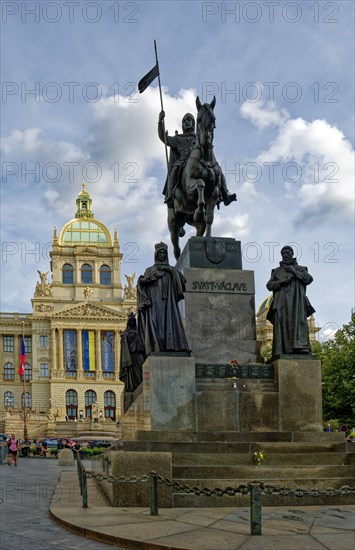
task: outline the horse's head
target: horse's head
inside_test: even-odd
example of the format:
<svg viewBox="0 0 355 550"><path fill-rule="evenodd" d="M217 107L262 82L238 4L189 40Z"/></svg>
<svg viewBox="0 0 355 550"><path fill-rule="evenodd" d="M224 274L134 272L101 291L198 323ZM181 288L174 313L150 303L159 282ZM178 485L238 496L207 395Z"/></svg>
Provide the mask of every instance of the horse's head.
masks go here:
<svg viewBox="0 0 355 550"><path fill-rule="evenodd" d="M216 102L215 95L213 99L210 103L201 104L199 97L196 98L196 105L198 113L197 116L197 131L198 141L199 145L206 149L211 149L213 142L213 133L215 126L215 122L216 118L214 113L214 109Z"/></svg>

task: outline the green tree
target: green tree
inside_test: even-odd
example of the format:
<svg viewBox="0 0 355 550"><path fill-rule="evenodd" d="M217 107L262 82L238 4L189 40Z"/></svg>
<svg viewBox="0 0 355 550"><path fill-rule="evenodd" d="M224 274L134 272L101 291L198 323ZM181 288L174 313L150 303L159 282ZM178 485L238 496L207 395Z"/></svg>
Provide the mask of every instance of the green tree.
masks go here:
<svg viewBox="0 0 355 550"><path fill-rule="evenodd" d="M346 423L350 429L355 423L355 315L349 324L345 324L341 330L337 331L334 337L323 343L315 342L313 346L313 352L322 363L323 413L324 420L337 419L342 423Z"/></svg>

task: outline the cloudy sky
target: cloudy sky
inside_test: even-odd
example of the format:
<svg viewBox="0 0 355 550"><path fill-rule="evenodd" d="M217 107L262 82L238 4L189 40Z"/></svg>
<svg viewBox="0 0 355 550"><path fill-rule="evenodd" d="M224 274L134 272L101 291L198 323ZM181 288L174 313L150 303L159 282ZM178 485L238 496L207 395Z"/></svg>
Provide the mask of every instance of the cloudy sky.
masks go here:
<svg viewBox="0 0 355 550"><path fill-rule="evenodd" d="M208 102L216 95L215 155L225 171L229 189L238 194L238 202L217 211L212 234L242 240L243 268L255 270L257 305L268 295L265 286L272 268L278 265L280 247L293 242L299 263L307 266L315 281L307 291L319 325L323 327L322 339L349 320L354 303L354 210L353 193L354 63L353 54L354 4L350 1L249 2L127 1L102 1L98 2L1 2L2 13L1 184L1 311L31 312L30 302L38 278L37 269L47 271L54 224L59 228L75 215L75 201L84 180L92 197L95 216L113 230L117 226L123 259L122 274L141 273L152 263L154 242L167 241L173 261L161 192L166 176L164 148L157 135L157 120L161 105L156 81L142 94L137 94L137 82L155 63L153 40L157 40L167 130L172 134L181 128L181 118L187 111L196 113L195 95Z"/></svg>

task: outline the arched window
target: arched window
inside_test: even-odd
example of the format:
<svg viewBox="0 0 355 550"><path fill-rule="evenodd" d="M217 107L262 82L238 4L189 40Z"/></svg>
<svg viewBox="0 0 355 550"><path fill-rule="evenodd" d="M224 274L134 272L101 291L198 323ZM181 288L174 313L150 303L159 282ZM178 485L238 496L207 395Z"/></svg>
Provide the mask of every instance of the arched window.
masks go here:
<svg viewBox="0 0 355 550"><path fill-rule="evenodd" d="M102 265L100 268L100 285L111 285L111 269L110 267L106 265Z"/></svg>
<svg viewBox="0 0 355 550"><path fill-rule="evenodd" d="M14 380L15 376L14 364L8 362L4 366L4 380Z"/></svg>
<svg viewBox="0 0 355 550"><path fill-rule="evenodd" d="M73 420L78 417L77 416L78 400L77 392L74 390L68 390L66 393L66 413L69 418L69 419Z"/></svg>
<svg viewBox="0 0 355 550"><path fill-rule="evenodd" d="M28 381L32 380L32 368L30 364L26 363L25 366L25 377L26 381Z"/></svg>
<svg viewBox="0 0 355 550"><path fill-rule="evenodd" d="M92 284L92 267L88 264L83 264L81 268L81 282L84 284Z"/></svg>
<svg viewBox="0 0 355 550"><path fill-rule="evenodd" d="M96 402L97 400L97 396L94 390L89 390L85 392L85 416L87 417L91 417L92 415L92 404Z"/></svg>
<svg viewBox="0 0 355 550"><path fill-rule="evenodd" d="M4 393L4 404L5 408L12 407L14 407L14 396L13 392L9 391L8 391Z"/></svg>
<svg viewBox="0 0 355 550"><path fill-rule="evenodd" d="M72 265L68 263L67 263L63 265L62 270L62 283L65 284L73 284L74 282L74 269Z"/></svg>
<svg viewBox="0 0 355 550"><path fill-rule="evenodd" d="M110 391L106 391L104 394L104 414L105 418L110 418L108 419L115 420L116 418L116 397L114 392Z"/></svg>
<svg viewBox="0 0 355 550"><path fill-rule="evenodd" d="M26 409L31 409L32 407L32 397L30 393L28 392L26 392ZM24 393L22 393L22 409L24 406Z"/></svg>

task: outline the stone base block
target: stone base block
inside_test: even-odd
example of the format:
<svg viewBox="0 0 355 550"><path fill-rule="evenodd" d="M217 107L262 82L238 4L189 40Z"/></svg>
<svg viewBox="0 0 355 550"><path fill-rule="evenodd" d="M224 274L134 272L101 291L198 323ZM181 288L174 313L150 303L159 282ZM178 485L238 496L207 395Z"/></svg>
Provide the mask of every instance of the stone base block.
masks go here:
<svg viewBox="0 0 355 550"><path fill-rule="evenodd" d="M150 430L194 430L196 425L195 414L195 395L196 391L195 378L195 360L191 357L176 356L172 355L150 356L143 365L143 386L144 414L150 416Z"/></svg>
<svg viewBox="0 0 355 550"><path fill-rule="evenodd" d="M190 237L186 244L176 265L177 269L181 270L185 268L194 267L201 268L224 269L242 269L241 241L237 241L233 238L217 237Z"/></svg>
<svg viewBox="0 0 355 550"><path fill-rule="evenodd" d="M199 379L198 384L198 390L196 398L197 419L197 428L199 432L206 432L210 431L217 432L276 432L278 428L278 395L273 383L261 380L227 380Z"/></svg>
<svg viewBox="0 0 355 550"><path fill-rule="evenodd" d="M111 467L112 477L118 477L120 476L129 477L133 476L140 477L147 474L152 471L156 472L166 478L172 479L172 455L168 452L126 452L119 451L110 453ZM113 483L112 498L111 505L119 507L123 506L132 507L149 507L150 502L149 493L149 482L128 483ZM173 506L173 496L172 489L160 483L158 489L159 506L165 508L169 508Z"/></svg>
<svg viewBox="0 0 355 550"><path fill-rule="evenodd" d="M280 359L274 362L275 376L279 390L279 431L323 431L322 420L322 402L321 379L321 362L317 360L304 360L298 359Z"/></svg>
<svg viewBox="0 0 355 550"><path fill-rule="evenodd" d="M59 465L62 466L70 466L74 465L74 457L73 453L71 449L63 448L65 449L60 450L59 455Z"/></svg>

